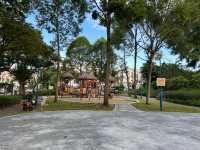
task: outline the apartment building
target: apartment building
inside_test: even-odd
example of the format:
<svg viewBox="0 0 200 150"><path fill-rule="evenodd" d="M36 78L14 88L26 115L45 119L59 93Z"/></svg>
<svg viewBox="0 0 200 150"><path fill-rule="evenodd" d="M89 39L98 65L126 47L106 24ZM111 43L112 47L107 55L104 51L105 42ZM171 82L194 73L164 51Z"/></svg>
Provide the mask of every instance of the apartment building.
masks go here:
<svg viewBox="0 0 200 150"><path fill-rule="evenodd" d="M127 89L127 79L126 74L124 70L118 70L118 72L116 76L116 85L124 85L125 89ZM143 82L142 75L139 69L138 71L137 69L136 74L136 79L137 83L136 88L139 89ZM134 83L134 69L130 68L128 68L128 77L130 86L132 86Z"/></svg>

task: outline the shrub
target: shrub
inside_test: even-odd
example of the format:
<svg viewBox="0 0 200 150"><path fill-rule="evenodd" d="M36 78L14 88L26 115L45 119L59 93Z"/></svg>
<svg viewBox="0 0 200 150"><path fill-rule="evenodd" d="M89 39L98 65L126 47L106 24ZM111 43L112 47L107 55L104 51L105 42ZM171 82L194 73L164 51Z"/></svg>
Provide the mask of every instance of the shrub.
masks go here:
<svg viewBox="0 0 200 150"><path fill-rule="evenodd" d="M164 94L167 101L168 101L181 104L188 105L196 106L200 106L200 90L198 89L179 89L181 90L169 91L165 92L165 94Z"/></svg>
<svg viewBox="0 0 200 150"><path fill-rule="evenodd" d="M187 88L188 87L189 79L188 81L185 77L181 76L177 76L179 77L174 77L168 80L167 83L167 89L170 90L175 90L183 88Z"/></svg>
<svg viewBox="0 0 200 150"><path fill-rule="evenodd" d="M192 88L200 88L200 73L193 75L189 81L189 87Z"/></svg>
<svg viewBox="0 0 200 150"><path fill-rule="evenodd" d="M186 78L182 76L174 77L168 80L167 83L167 89L170 90L174 90L186 88L191 88L189 89L196 88L194 89L199 88L200 88L200 81L199 76L195 75L196 76L192 76L190 79L186 79Z"/></svg>
<svg viewBox="0 0 200 150"><path fill-rule="evenodd" d="M39 91L38 95L39 94L41 96L46 96L51 95L49 96L55 95L55 90L46 90L42 91Z"/></svg>
<svg viewBox="0 0 200 150"><path fill-rule="evenodd" d="M116 93L121 94L124 92L124 87L121 83L121 85L115 87Z"/></svg>
<svg viewBox="0 0 200 150"><path fill-rule="evenodd" d="M20 103L20 102L22 98L19 96L0 96L0 107L5 107L13 105Z"/></svg>
<svg viewBox="0 0 200 150"><path fill-rule="evenodd" d="M142 86L138 91L138 95L146 96L147 94L147 87L146 86ZM151 97L157 97L159 94L160 90L158 89L151 88Z"/></svg>

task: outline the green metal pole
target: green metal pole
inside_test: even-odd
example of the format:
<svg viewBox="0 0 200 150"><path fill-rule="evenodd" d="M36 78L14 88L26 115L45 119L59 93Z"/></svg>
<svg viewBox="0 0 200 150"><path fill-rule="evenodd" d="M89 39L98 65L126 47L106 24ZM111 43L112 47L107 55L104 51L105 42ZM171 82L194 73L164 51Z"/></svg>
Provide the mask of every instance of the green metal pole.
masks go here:
<svg viewBox="0 0 200 150"><path fill-rule="evenodd" d="M163 111L163 90L161 85L160 90L160 111ZM162 68L161 59L160 57L160 77L162 73Z"/></svg>
<svg viewBox="0 0 200 150"><path fill-rule="evenodd" d="M160 111L163 111L163 90L161 86L160 91Z"/></svg>

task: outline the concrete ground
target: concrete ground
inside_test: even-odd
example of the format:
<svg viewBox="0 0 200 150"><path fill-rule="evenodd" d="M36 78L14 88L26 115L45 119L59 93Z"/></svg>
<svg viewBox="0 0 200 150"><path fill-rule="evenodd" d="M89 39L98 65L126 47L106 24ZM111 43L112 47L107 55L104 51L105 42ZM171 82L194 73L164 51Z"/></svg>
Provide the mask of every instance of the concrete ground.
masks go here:
<svg viewBox="0 0 200 150"><path fill-rule="evenodd" d="M133 112L119 111L105 112L101 111L97 112L93 111L62 111L58 112L40 112L1 118L0 121L0 150L200 150L200 114L169 113L164 113L142 112L137 111Z"/></svg>

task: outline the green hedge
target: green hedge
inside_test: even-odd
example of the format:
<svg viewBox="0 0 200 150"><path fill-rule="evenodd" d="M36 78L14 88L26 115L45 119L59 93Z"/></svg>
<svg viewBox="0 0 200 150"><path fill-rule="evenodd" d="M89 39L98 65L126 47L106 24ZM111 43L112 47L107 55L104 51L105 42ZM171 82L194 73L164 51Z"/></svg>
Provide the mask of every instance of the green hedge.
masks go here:
<svg viewBox="0 0 200 150"><path fill-rule="evenodd" d="M124 86L122 85L118 85L120 86L116 86L115 89L118 95L119 94L123 94L124 92Z"/></svg>
<svg viewBox="0 0 200 150"><path fill-rule="evenodd" d="M0 96L0 107L5 107L13 105L20 103L20 102L22 98L19 96Z"/></svg>
<svg viewBox="0 0 200 150"><path fill-rule="evenodd" d="M147 94L147 87L142 87L138 90L137 91L137 95L139 95L146 96ZM157 89L151 88L151 97L154 97L155 98L159 96L160 90L161 89Z"/></svg>
<svg viewBox="0 0 200 150"><path fill-rule="evenodd" d="M199 76L193 76L189 79L186 78L182 76L177 76L179 77L174 77L168 80L167 83L167 87L165 87L169 90L176 90L184 88L192 89L196 89L200 88L200 81L198 77Z"/></svg>
<svg viewBox="0 0 200 150"><path fill-rule="evenodd" d="M55 90L47 90L43 91L39 91L38 95L39 94L41 96L47 96L51 95L49 96L55 95Z"/></svg>
<svg viewBox="0 0 200 150"><path fill-rule="evenodd" d="M181 90L169 91L165 92L165 99L168 101L181 104L187 105L198 106L200 107L200 89L179 89Z"/></svg>

